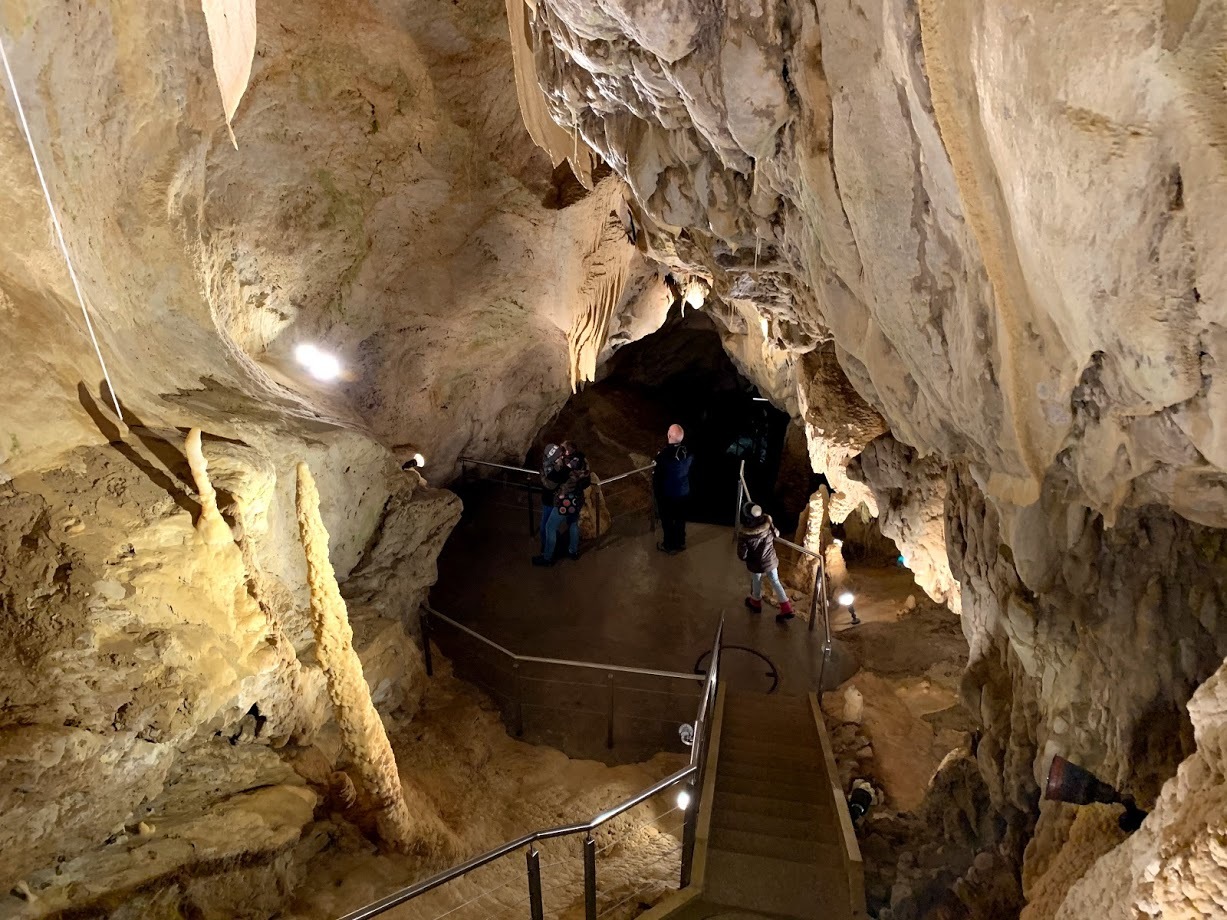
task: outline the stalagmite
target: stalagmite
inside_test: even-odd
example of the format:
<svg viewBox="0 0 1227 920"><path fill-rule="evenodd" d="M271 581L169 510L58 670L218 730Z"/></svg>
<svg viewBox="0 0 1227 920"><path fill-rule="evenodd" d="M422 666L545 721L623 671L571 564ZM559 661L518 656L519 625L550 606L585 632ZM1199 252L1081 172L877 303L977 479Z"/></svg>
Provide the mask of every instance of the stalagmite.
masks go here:
<svg viewBox="0 0 1227 920"><path fill-rule="evenodd" d="M352 646L353 634L328 554L328 535L319 512L319 495L307 464L297 464L297 512L300 534L307 561L312 626L316 640L316 655L324 672L342 736L343 751L359 788L363 806L371 812L380 840L397 849L407 849L413 837L410 815L405 802L394 755L379 716L371 700L358 655Z"/></svg>
<svg viewBox="0 0 1227 920"><path fill-rule="evenodd" d="M185 451L189 466L199 495L201 510L196 526L201 539L208 545L220 545L232 543L232 536L230 530L221 515L217 503L216 492L210 481L208 474L208 465L203 455L202 449L201 430L193 427L189 432L185 442Z"/></svg>

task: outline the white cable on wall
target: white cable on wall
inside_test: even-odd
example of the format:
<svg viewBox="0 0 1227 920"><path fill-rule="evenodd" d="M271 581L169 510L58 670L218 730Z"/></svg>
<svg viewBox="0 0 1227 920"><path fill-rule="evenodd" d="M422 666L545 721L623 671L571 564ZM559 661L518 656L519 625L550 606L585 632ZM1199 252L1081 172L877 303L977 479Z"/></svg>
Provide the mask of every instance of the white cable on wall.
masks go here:
<svg viewBox="0 0 1227 920"><path fill-rule="evenodd" d="M87 330L107 384L115 411L122 424L123 418L117 394L101 351L79 282L52 199L46 179L38 157L14 77L4 46L4 41L0 38L0 56L10 87L21 126L34 163L58 242L84 318Z"/></svg>

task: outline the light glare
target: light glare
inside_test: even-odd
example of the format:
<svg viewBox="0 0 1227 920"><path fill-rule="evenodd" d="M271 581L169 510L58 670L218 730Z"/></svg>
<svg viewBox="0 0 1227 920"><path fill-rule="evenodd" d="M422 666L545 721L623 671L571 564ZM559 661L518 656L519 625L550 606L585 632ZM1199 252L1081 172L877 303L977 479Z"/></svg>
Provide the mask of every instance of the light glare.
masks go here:
<svg viewBox="0 0 1227 920"><path fill-rule="evenodd" d="M314 378L323 382L329 382L335 380L340 376L341 368L339 360L333 355L323 351L313 344L309 343L304 343L297 346L295 350L295 358Z"/></svg>
<svg viewBox="0 0 1227 920"><path fill-rule="evenodd" d="M845 591L840 594L837 599L839 604L843 606L852 606L855 599L854 595L850 592Z"/></svg>
<svg viewBox="0 0 1227 920"><path fill-rule="evenodd" d="M426 462L424 456L420 453L415 453L413 456L414 465L418 468L423 468Z"/></svg>
<svg viewBox="0 0 1227 920"><path fill-rule="evenodd" d="M688 808L691 802L691 797L689 792L685 788L679 792L677 799L677 804L678 808L684 811Z"/></svg>

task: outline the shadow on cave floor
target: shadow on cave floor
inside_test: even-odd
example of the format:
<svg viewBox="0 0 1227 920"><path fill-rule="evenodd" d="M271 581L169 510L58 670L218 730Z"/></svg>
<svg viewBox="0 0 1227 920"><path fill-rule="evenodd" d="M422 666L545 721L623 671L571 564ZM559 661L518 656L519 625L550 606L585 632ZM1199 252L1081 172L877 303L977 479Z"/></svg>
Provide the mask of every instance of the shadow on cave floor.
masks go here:
<svg viewBox="0 0 1227 920"><path fill-rule="evenodd" d="M772 659L780 673L779 693L800 695L817 688L821 663L821 633L809 632L801 619L781 627L769 612L751 616L743 605L749 579L733 548L731 528L708 524L689 524L687 552L671 557L655 550L658 534L651 531L645 515L620 515L600 542L582 546L579 561L563 560L551 568L533 568L529 559L538 549L538 538L529 536L523 494L487 481L468 491L464 516L439 557L439 579L431 594L433 607L518 653L689 672L709 645L721 615L726 616L725 643L750 646ZM901 570L868 572L860 579L858 612L867 622L895 620L908 595L917 591L909 573ZM734 687L766 693L770 685L765 663L749 655L729 656L726 674ZM844 643L838 642L825 682L836 687L857 668ZM835 612L835 629L845 627L846 613Z"/></svg>

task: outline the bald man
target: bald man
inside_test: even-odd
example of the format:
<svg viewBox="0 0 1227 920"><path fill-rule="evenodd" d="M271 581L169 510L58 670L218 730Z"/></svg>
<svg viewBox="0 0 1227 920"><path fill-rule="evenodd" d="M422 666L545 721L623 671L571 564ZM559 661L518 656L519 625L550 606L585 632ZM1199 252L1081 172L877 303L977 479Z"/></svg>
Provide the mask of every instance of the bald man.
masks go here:
<svg viewBox="0 0 1227 920"><path fill-rule="evenodd" d="M658 544L658 549L671 555L684 551L686 544L685 526L686 520L686 505L690 491L689 474L693 458L684 442L685 434L680 425L672 424L667 431L667 446L660 451L655 460L654 488L657 505L662 525L663 541Z"/></svg>

